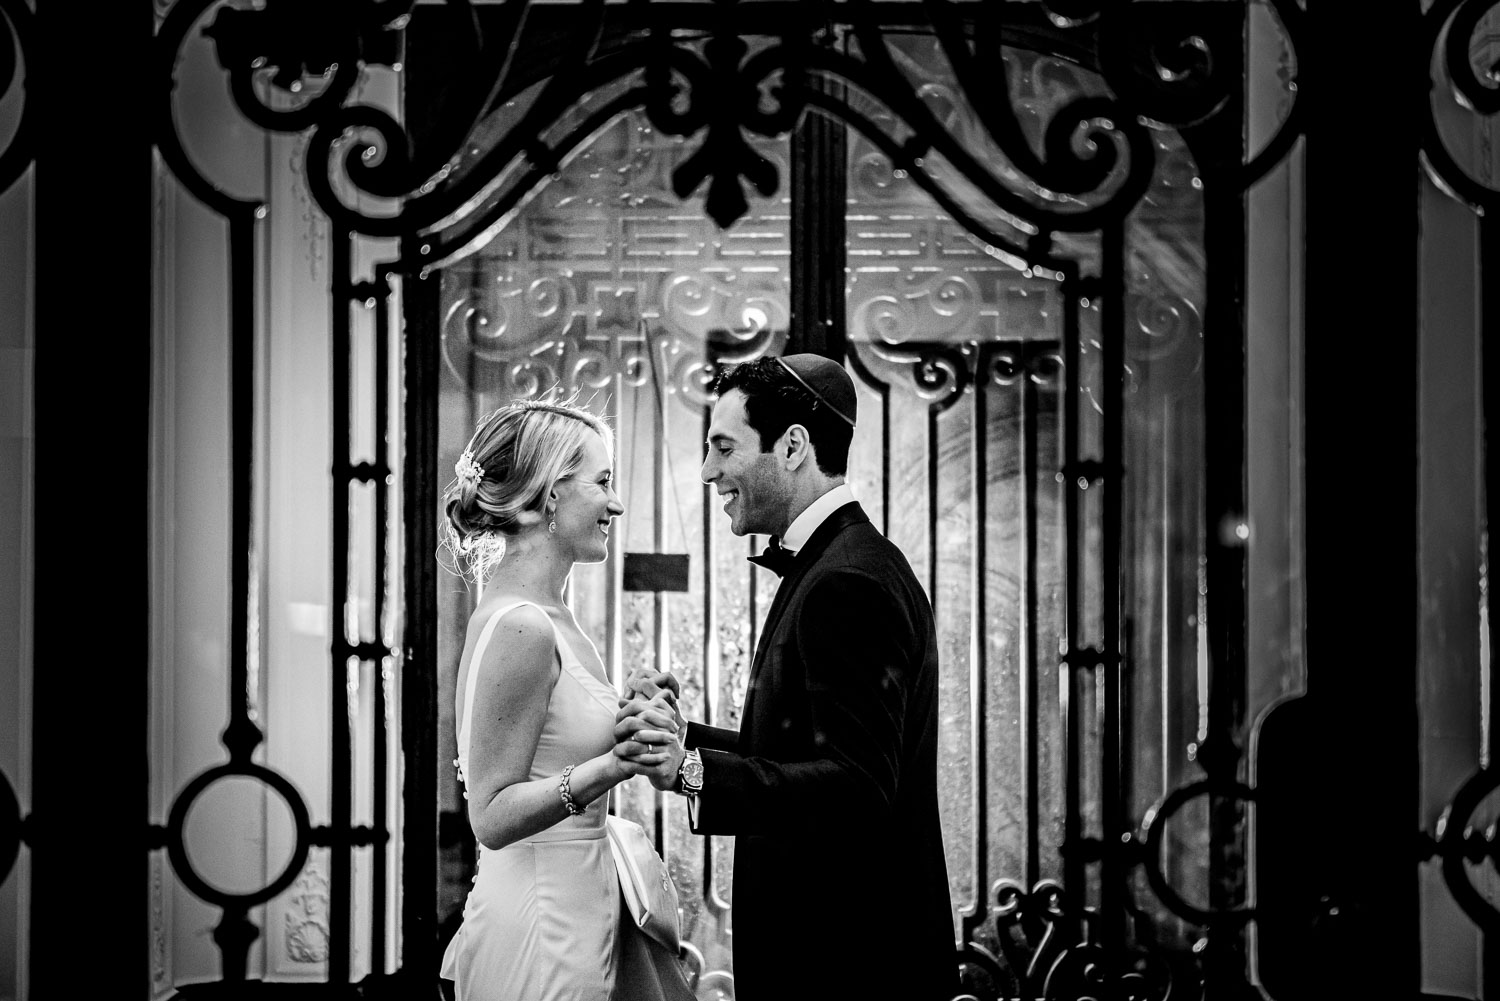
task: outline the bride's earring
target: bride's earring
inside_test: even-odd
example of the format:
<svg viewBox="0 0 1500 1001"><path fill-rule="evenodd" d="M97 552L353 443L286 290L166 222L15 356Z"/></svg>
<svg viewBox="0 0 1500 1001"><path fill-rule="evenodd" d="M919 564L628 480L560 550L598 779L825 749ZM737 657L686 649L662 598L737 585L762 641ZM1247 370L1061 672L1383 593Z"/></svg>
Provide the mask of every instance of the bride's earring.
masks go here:
<svg viewBox="0 0 1500 1001"><path fill-rule="evenodd" d="M550 521L548 527L549 534L555 533L557 529L555 521Z"/></svg>

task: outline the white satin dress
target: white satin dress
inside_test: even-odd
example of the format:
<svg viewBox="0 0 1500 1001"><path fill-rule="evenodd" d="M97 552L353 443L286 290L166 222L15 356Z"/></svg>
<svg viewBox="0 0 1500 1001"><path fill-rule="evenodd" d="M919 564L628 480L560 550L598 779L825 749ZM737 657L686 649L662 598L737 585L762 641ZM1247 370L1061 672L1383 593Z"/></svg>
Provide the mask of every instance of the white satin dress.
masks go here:
<svg viewBox="0 0 1500 1001"><path fill-rule="evenodd" d="M441 976L455 981L457 1001L611 1001L692 998L674 958L621 917L623 902L605 825L607 797L602 796L586 806L582 815L567 817L550 828L498 850L478 846L477 872L465 905L461 926L444 954ZM552 623L561 670L551 692L546 717L528 778L534 780L559 776L566 765L579 763L612 750L617 698L614 688L584 666ZM497 609L486 623L473 649L457 735L459 776L467 783L473 698L480 660L502 615L527 602L514 602Z"/></svg>

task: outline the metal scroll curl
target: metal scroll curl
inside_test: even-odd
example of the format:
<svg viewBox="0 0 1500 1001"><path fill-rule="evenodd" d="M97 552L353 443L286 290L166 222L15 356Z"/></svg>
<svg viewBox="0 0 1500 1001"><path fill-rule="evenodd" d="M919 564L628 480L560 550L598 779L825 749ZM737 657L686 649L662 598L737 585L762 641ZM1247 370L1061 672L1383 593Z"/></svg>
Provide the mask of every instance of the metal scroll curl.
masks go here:
<svg viewBox="0 0 1500 1001"><path fill-rule="evenodd" d="M1420 51L1437 54L1436 65L1447 79L1443 82L1424 74L1423 83L1429 101L1445 82L1457 103L1478 114L1489 116L1500 112L1500 65L1489 67L1482 76L1474 65L1473 40L1481 21L1500 6L1493 0L1438 0L1423 15L1424 43ZM1464 170L1450 151L1441 133L1436 115L1430 107L1424 117L1421 153L1424 165L1435 183L1481 215L1500 210L1500 191L1484 183Z"/></svg>
<svg viewBox="0 0 1500 1001"><path fill-rule="evenodd" d="M1022 128L1007 78L1005 101L971 101L978 117L1003 153L1021 172L1052 191L1073 196L1101 190L1116 169L1119 154L1116 142L1096 143L1097 133L1113 133L1117 130L1111 121L1125 110L1109 99L1091 96L1079 99L1058 110L1045 125L1042 138L1044 155L1037 156ZM968 45L966 26L959 7L947 0L925 0L942 48L965 93L973 97L987 93L989 72L985 67L999 64L1003 57L1003 5L985 5L975 14L974 45ZM1152 171L1151 145L1142 131L1129 128L1118 134L1128 148L1129 176L1106 201L1121 199L1131 204L1141 196ZM1094 132L1083 146L1078 143L1081 128Z"/></svg>
<svg viewBox="0 0 1500 1001"><path fill-rule="evenodd" d="M1148 809L1141 822L1140 841L1143 847L1141 859L1149 885L1164 905L1176 915L1194 923L1212 928L1241 926L1255 918L1255 909L1247 904L1220 908L1202 907L1187 900L1168 880L1163 862L1166 825L1174 814L1193 799L1204 796L1221 797L1249 803L1256 799L1256 790L1242 782L1205 779L1177 787Z"/></svg>
<svg viewBox="0 0 1500 1001"><path fill-rule="evenodd" d="M1044 208L1015 189L940 121L898 67L888 36L877 27L874 14L866 11L853 30L860 43L860 58L820 49L811 54L811 65L876 100L913 136L900 142L849 101L815 92L808 95L809 102L860 131L924 188L964 227L988 243L1002 246L1026 264L1043 265L1051 251L1049 233L1094 231L1111 219L1123 218L1145 193L1153 173L1154 147L1146 130L1125 107L1107 96L1084 95L1056 110L1044 130L1047 158L1038 158L1028 149L1010 102L986 100L988 88L975 90L981 84L961 41L944 44L960 75L960 83L971 107L992 109L1003 105L1007 110L981 113L987 132L1016 168L1045 189L1074 195L1095 190L1113 177L1123 156L1124 176L1102 200L1075 210ZM925 158L936 152L1000 211L1030 223L1034 228L1030 245L1024 249L992 235L935 180Z"/></svg>
<svg viewBox="0 0 1500 1001"><path fill-rule="evenodd" d="M24 98L19 118L6 144L0 148L0 194L8 189L28 167L34 158L37 117L36 103L29 91L31 75L37 68L37 61L35 16L25 0L0 0L0 100L4 100L13 88L19 88ZM24 76L18 72L23 65L25 70Z"/></svg>
<svg viewBox="0 0 1500 1001"><path fill-rule="evenodd" d="M1488 767L1478 770L1464 783L1439 819L1433 836L1429 837L1422 858L1440 857L1443 878L1453 897L1468 917L1489 934L1500 933L1500 909L1475 886L1468 866L1489 859L1492 865L1500 867L1500 844L1493 824L1484 832L1475 831L1470 823L1483 802L1500 787L1500 769Z"/></svg>
<svg viewBox="0 0 1500 1001"><path fill-rule="evenodd" d="M1054 390L1060 385L1064 364L1055 341L1038 340L1033 342L913 341L897 344L861 339L851 340L849 362L864 384L883 394L896 385L940 412L952 408L969 389L982 390L991 386L1011 386L1025 378L1044 390Z"/></svg>
<svg viewBox="0 0 1500 1001"><path fill-rule="evenodd" d="M730 3L717 5L717 23L707 41L676 37L660 11L641 4L644 29L602 47L605 3L582 2L570 18L562 65L540 81L512 71L527 2L511 0L484 38L475 30L473 58L440 120L419 142L385 110L357 102L361 66L398 61L411 4L346 0L321 13L280 1L259 10L221 9L208 29L240 111L267 131L311 131L305 154L309 190L333 223L360 234L403 239L399 272L423 272L458 259L491 237L568 159L626 112L641 107L658 131L687 139L703 137L672 173L673 192L681 199L707 185L706 211L724 229L747 212L746 184L764 196L782 184L779 167L754 148L748 137L785 135L810 108L857 128L991 250L1023 265L1048 266L1052 232L1085 232L1124 218L1148 189L1156 155L1146 123L1179 125L1217 114L1227 92L1208 37L1185 24L1164 42L1147 4L1123 4L1102 14L1091 4L1071 3L1053 21L1095 33L1077 44L1095 54L1115 96L1086 94L1053 111L1043 130L1042 154L1033 153L1002 77L1003 100L995 100L993 78L981 69L1000 48L1003 4L981 5L971 46L960 5L930 0L924 4L969 105L1019 173L1046 191L1090 195L1086 205L1047 207L1028 199L943 122L896 64L876 4L861 0L848 6L848 24L860 47L855 54L828 43L827 23L809 14L781 26L773 42L751 52ZM974 218L925 162L933 153L1002 212L1026 221L1027 238L1009 240ZM517 123L478 154L468 147L474 127L495 105L540 82L543 88ZM212 7L215 0L184 0L173 7L158 36L163 71L169 82L188 32ZM206 201L225 197L192 167L174 134L162 143L175 172ZM902 134L881 127L864 109L813 80L818 77L857 89L890 111ZM264 99L268 86L305 99L291 108Z"/></svg>
<svg viewBox="0 0 1500 1001"><path fill-rule="evenodd" d="M498 281L485 291L467 291L454 296L441 322L442 358L451 378L472 391L493 391L526 399L550 392L590 394L620 377L626 387L642 387L651 381L653 360L668 392L695 413L711 400L708 388L720 364L749 360L784 346L789 319L785 303L770 280L683 271L663 275L641 303L629 298L623 313L604 316L596 305L598 288L582 277L558 271L541 273L522 285ZM629 322L638 314L644 322Z"/></svg>
<svg viewBox="0 0 1500 1001"><path fill-rule="evenodd" d="M993 885L991 914L1000 955L979 942L970 942L959 950L958 961L965 986L976 997L1071 998L1114 996L1147 1001L1164 1001L1172 995L1175 972L1159 950L1147 940L1127 947L1120 956L1110 957L1096 940L1095 926L1100 916L1091 908L1069 909L1067 893L1058 881L1044 878L1029 888L1014 879L1000 879Z"/></svg>
<svg viewBox="0 0 1500 1001"><path fill-rule="evenodd" d="M1486 68L1482 76L1475 65L1474 52L1471 46L1481 21L1498 6L1493 0L1463 0L1453 12L1444 49L1444 62L1457 98L1462 104L1479 114L1489 116L1500 112L1500 62ZM1436 4L1440 7L1452 5Z"/></svg>
<svg viewBox="0 0 1500 1001"><path fill-rule="evenodd" d="M937 411L947 410L957 403L974 380L972 352L957 343L914 341L897 346L866 341L850 340L850 362L865 383L877 390L905 382L910 392Z"/></svg>

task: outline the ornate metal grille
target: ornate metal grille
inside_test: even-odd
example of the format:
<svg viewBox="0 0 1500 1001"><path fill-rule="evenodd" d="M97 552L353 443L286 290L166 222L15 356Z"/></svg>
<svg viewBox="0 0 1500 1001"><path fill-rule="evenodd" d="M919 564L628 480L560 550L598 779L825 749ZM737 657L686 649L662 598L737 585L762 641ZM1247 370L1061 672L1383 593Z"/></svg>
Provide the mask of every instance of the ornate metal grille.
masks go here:
<svg viewBox="0 0 1500 1001"><path fill-rule="evenodd" d="M1458 199L1478 216L1480 274L1491 273L1500 257L1500 194L1485 176L1476 177L1460 164L1440 123L1439 100L1455 100L1473 115L1492 116L1500 112L1495 55L1495 4L1464 0L1449 0L1431 5L1423 15L1420 51L1425 61L1423 80L1432 93L1423 101L1420 148L1423 165L1432 181L1444 192ZM1489 979L1500 974L1495 958L1495 943L1500 940L1500 908L1478 887L1490 881L1472 868L1486 860L1500 864L1493 822L1484 823L1494 808L1485 804L1500 786L1500 770L1494 764L1500 745L1494 723L1497 694L1491 680L1484 715L1488 721L1488 744L1480 749L1479 767L1459 788L1431 831L1420 832L1418 857L1423 861L1438 859L1445 884L1463 912L1483 930L1485 937L1484 980L1490 991ZM1491 281L1480 288L1479 319L1483 361L1482 395L1484 524L1490 555L1494 544L1493 526L1500 524L1500 458L1493 431L1500 409L1500 352L1490 349L1500 341L1500 315ZM1497 610L1493 581L1483 595L1490 652L1496 649ZM1488 162L1480 168L1487 173L1493 167Z"/></svg>
<svg viewBox="0 0 1500 1001"><path fill-rule="evenodd" d="M354 2L311 10L276 0L252 9L181 0L161 20L156 45L155 147L180 183L227 223L232 342L230 719L222 760L185 785L147 837L190 891L218 908L223 984L243 981L255 929L248 909L287 890L315 846L330 853L330 985L347 985L353 936L369 934L367 995L430 988L437 940L439 646L431 505L437 490L443 364L472 388L478 368L499 362L508 391L607 385L653 401L657 431L687 413L716 359L810 344L847 358L879 416L878 437L861 440L865 497L925 576L964 679L948 693L969 774L947 791L962 832L958 961L981 996L1155 996L1248 988L1246 808L1263 794L1246 777L1244 295L1245 195L1302 137L1306 103L1295 88L1274 134L1252 151L1243 139L1246 11L1273 18L1286 41L1289 85L1309 53L1299 3L808 3L450 4ZM200 28L213 38L239 112L265 131L307 134L307 186L333 228L334 593L343 604L328 659L334 692L359 678L374 690L372 824L353 822L354 742L346 703L333 699L330 823L316 826L293 783L251 757L262 736L248 709L255 284L256 203L227 195L197 171L174 128L172 86L183 41ZM985 262L956 280L941 271L851 272L848 340L805 287L817 264L796 257L754 296L706 283L710 311L733 299L728 336L679 347L623 285L618 260L584 307L562 280L515 289L533 324L560 310L592 324L588 338L550 354L490 358L454 277L500 248L529 198L624 127L682 140L660 174L678 200L702 191L704 211L726 233L808 166L809 151L767 155L811 114L849 128L851 215L792 201L791 220L840 218L850 254L907 242ZM186 814L208 786L235 775L259 782L285 800L296 831L291 862L263 888L227 894L196 873L182 838ZM405 126L357 97L361 66L400 64L421 21L442 19L474 58ZM1440 0L1422 14L1421 85L1450 87L1479 115L1500 114L1493 67L1477 66L1470 45L1493 3ZM1471 886L1468 864L1498 855L1468 821L1500 782L1485 766L1463 788L1418 855L1439 860L1456 901L1488 933L1500 932L1500 912ZM399 678L403 769L399 972L386 976L388 820L387 681ZM617 560L601 614L617 670L627 655L672 657L664 598L623 598ZM702 547L702 709L725 715L714 576L728 560L706 515L682 540ZM1497 192L1461 169L1428 113L1420 150L1431 177L1478 212L1485 260L1496 252ZM352 310L369 308L375 441L368 458L351 442ZM397 533L388 388L398 283L404 312L403 524ZM0 0L0 97L37 58L29 6ZM0 157L0 190L32 162L37 120L29 99ZM30 829L0 780L0 868L7 873ZM353 927L351 859L366 850L373 860L368 927ZM397 251L362 282L350 256L356 235L392 239ZM1019 837L1000 836L992 794L1009 781L1025 796ZM668 544L661 466L671 451L656 434L650 547ZM1152 748L1183 744L1185 707L1166 704L1197 683L1193 766ZM348 574L351 558L372 568L374 615L359 618ZM1196 618L1191 635L1150 624L1139 610L1156 605ZM1168 665L1155 695L1138 685L1142 651ZM974 524L972 547L952 552L944 516ZM722 864L708 848L700 876L709 912L722 905L710 877ZM1167 823L1192 809L1199 843L1175 843ZM349 513L358 496L370 497L369 538L355 538ZM1186 555L1202 569L1196 580L1174 583L1171 562ZM405 562L399 587L385 554L399 533ZM752 637L758 585L752 576L741 591ZM1202 268L1162 254L1201 243ZM1014 740L986 725L996 708L1015 723ZM644 331L616 321L611 310L648 313ZM997 582L989 570L1003 551L1019 570ZM560 238L531 231L533 262ZM1486 415L1500 370L1485 356ZM896 505L913 483L926 497L911 512ZM700 987L728 984L700 957ZM945 448L967 476L945 486ZM1500 491L1486 441L1487 504ZM626 642L630 614L657 630ZM1139 555L1179 547L1143 572ZM908 329L913 308L943 319ZM1185 672L1188 651L1212 670Z"/></svg>

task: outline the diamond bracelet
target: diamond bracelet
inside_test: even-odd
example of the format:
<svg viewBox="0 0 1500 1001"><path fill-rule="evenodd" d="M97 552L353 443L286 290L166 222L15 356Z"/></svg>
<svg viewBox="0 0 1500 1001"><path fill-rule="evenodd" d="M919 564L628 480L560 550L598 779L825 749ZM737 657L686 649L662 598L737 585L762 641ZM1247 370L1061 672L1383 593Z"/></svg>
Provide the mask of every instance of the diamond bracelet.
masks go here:
<svg viewBox="0 0 1500 1001"><path fill-rule="evenodd" d="M564 768L558 785L559 791L564 806L569 815L578 816L586 812L576 804L571 793L570 784L571 774L576 766L569 765Z"/></svg>

